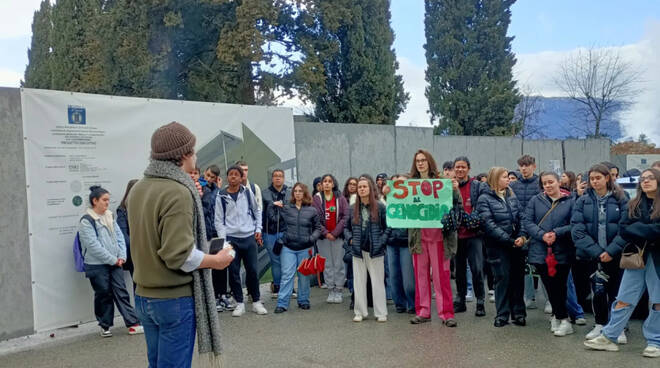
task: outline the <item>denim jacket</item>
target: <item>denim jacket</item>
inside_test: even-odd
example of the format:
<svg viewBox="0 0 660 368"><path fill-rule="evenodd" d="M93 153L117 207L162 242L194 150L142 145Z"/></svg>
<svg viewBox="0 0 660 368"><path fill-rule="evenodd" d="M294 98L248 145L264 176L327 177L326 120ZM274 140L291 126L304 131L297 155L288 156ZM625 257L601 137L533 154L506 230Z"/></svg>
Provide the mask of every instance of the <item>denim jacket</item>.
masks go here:
<svg viewBox="0 0 660 368"><path fill-rule="evenodd" d="M126 260L127 258L125 242L122 232L116 221L113 222L113 230L112 232L97 219L93 226L87 219L81 219L78 228L79 236L85 264L96 265L114 265L119 258ZM93 227L95 225L98 232L98 238Z"/></svg>

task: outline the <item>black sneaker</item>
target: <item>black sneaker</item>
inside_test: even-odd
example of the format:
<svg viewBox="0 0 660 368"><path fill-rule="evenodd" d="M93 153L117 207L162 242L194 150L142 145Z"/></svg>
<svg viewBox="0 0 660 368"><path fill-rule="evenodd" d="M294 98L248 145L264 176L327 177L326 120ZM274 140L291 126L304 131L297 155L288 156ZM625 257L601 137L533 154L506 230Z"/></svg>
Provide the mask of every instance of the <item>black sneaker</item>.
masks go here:
<svg viewBox="0 0 660 368"><path fill-rule="evenodd" d="M453 303L454 311L456 313L460 313L465 312L467 311L466 304L463 302L459 302L457 301Z"/></svg>
<svg viewBox="0 0 660 368"><path fill-rule="evenodd" d="M308 310L310 309L310 305L308 304L299 304L298 306L299 308L304 310Z"/></svg>
<svg viewBox="0 0 660 368"><path fill-rule="evenodd" d="M477 304L475 314L475 316L480 317L482 317L486 315L485 308L484 304Z"/></svg>
<svg viewBox="0 0 660 368"><path fill-rule="evenodd" d="M288 311L285 308L281 307L276 307L276 309L274 311L275 314L279 314Z"/></svg>
<svg viewBox="0 0 660 368"><path fill-rule="evenodd" d="M513 324L520 326L524 326L526 325L526 321L525 317L517 317L513 319Z"/></svg>
<svg viewBox="0 0 660 368"><path fill-rule="evenodd" d="M223 302L222 302L221 298L216 298L216 311L219 312L223 312L224 310Z"/></svg>
<svg viewBox="0 0 660 368"><path fill-rule="evenodd" d="M405 307L401 307L397 306L396 308L396 312L399 313L404 313L406 312L406 308Z"/></svg>
<svg viewBox="0 0 660 368"><path fill-rule="evenodd" d="M508 325L508 321L503 319L495 319L494 324L495 327L502 327Z"/></svg>

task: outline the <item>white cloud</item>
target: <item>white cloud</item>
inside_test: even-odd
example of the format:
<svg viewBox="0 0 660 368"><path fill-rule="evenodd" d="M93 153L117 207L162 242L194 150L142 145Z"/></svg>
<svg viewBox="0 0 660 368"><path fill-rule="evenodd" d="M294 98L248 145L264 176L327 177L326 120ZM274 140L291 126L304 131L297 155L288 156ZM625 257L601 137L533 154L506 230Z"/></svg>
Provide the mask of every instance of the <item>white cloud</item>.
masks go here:
<svg viewBox="0 0 660 368"><path fill-rule="evenodd" d="M431 127L430 120L430 114L427 112L429 108L425 93L425 89L427 84L425 80L425 66L420 66L405 57L398 57L399 69L398 73L402 75L404 84L404 90L410 94L410 98L405 111L399 117L397 121L397 125L402 126L414 126Z"/></svg>
<svg viewBox="0 0 660 368"><path fill-rule="evenodd" d="M20 87L20 81L24 76L20 73L13 70L4 68L0 68L0 87Z"/></svg>
<svg viewBox="0 0 660 368"><path fill-rule="evenodd" d="M34 13L40 6L41 0L2 0L0 3L0 39L19 37L31 34L31 25Z"/></svg>

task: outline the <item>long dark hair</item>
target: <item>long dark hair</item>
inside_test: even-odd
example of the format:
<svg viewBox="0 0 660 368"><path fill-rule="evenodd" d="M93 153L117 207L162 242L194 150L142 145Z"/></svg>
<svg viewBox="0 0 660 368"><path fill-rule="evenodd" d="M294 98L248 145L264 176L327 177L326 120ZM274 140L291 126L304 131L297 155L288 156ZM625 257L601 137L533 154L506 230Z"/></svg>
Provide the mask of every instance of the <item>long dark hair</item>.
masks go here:
<svg viewBox="0 0 660 368"><path fill-rule="evenodd" d="M356 181L356 186L357 184L358 179L354 177L349 177L346 181L344 186L342 194L348 200L350 200L351 192L350 194L348 190L349 184L352 180Z"/></svg>
<svg viewBox="0 0 660 368"><path fill-rule="evenodd" d="M293 194L296 188L296 187L300 187L303 191L302 206L308 206L312 204L312 198L306 185L300 182L298 182L294 184L294 185L291 192L291 196L290 203L295 205L296 201Z"/></svg>
<svg viewBox="0 0 660 368"><path fill-rule="evenodd" d="M641 176L648 172L654 175L657 184L656 195L653 201L653 210L650 214L650 218L653 220L660 218L660 170L650 168L643 171ZM641 186L642 182L640 180L637 186L636 196L628 202L629 218L640 218L641 216L640 204L645 194L642 190Z"/></svg>
<svg viewBox="0 0 660 368"><path fill-rule="evenodd" d="M369 197L369 203L370 217L371 221L375 223L379 221L379 211L377 195L378 191L375 183L372 177L368 174L364 174L359 177L358 182L358 186L360 181L367 181L370 190ZM354 205L353 212L353 224L360 224L360 213L361 199L358 194L358 197Z"/></svg>
<svg viewBox="0 0 660 368"><path fill-rule="evenodd" d="M126 204L129 193L134 185L139 180L135 179L131 179L127 184L127 186L123 197L120 203L119 208L126 210Z"/></svg>
<svg viewBox="0 0 660 368"><path fill-rule="evenodd" d="M419 178L421 177L420 173L417 169L416 164L416 158L419 153L423 154L427 161L429 169L428 170L428 174L429 178L439 178L439 173L436 162L433 157L431 153L424 149L420 149L416 151L413 157L412 166L409 174L410 178Z"/></svg>
<svg viewBox="0 0 660 368"><path fill-rule="evenodd" d="M606 179L606 186L608 191L612 191L614 197L618 200L625 198L625 195L622 189L617 185L613 183L609 168L603 164L597 164L592 166L589 170L587 174L587 178L588 188L592 189L590 181L590 173L594 172L602 174Z"/></svg>

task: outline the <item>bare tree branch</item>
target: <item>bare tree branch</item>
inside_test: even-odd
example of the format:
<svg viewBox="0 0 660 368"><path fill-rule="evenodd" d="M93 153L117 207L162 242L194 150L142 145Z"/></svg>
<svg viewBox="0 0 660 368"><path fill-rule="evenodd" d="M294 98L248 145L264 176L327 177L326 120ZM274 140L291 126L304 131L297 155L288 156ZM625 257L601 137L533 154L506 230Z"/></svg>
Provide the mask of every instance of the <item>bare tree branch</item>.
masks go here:
<svg viewBox="0 0 660 368"><path fill-rule="evenodd" d="M603 124L612 121L614 114L628 109L632 104L636 95L641 91L638 86L641 81L641 73L635 69L633 65L623 60L619 52L613 49L602 49L591 48L587 50L581 50L565 58L561 64L559 74L555 81L556 85L572 100L577 102L580 107L580 111L584 118L584 130L587 134L597 137L602 135Z"/></svg>

